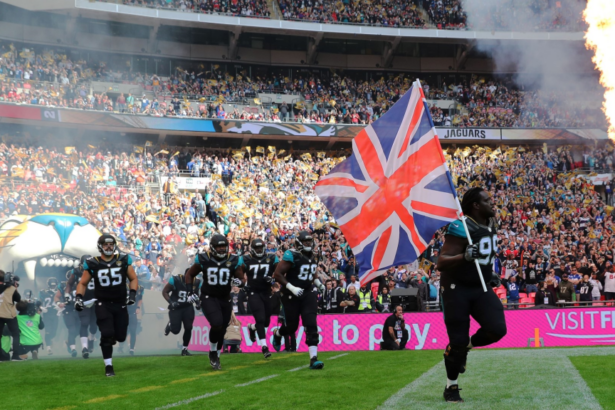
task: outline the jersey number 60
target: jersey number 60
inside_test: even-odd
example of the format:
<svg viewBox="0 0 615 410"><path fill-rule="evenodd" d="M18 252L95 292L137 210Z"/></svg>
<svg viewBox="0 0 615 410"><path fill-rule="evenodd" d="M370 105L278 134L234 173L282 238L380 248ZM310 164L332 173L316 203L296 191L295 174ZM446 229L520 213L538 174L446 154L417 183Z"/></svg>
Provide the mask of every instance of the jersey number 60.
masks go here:
<svg viewBox="0 0 615 410"><path fill-rule="evenodd" d="M220 269L216 267L212 267L207 269L207 283L212 286L220 285L223 286L228 284L230 276L230 270L225 268Z"/></svg>

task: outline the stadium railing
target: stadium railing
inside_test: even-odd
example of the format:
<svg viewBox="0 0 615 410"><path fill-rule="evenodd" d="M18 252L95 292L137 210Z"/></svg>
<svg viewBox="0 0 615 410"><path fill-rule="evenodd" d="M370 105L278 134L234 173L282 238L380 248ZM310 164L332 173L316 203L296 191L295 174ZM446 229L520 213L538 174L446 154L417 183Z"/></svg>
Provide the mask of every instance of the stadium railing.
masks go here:
<svg viewBox="0 0 615 410"><path fill-rule="evenodd" d="M272 19L268 16L258 15L247 15L240 13L228 13L212 12L200 10L196 10L186 9L184 10L173 7L166 7L157 5L139 4L125 4L123 0L90 0L91 2L112 3L112 4L125 5L133 7L139 7L149 9L154 9L170 11L176 11L184 13L206 14L217 15L232 17L252 18L265 19Z"/></svg>

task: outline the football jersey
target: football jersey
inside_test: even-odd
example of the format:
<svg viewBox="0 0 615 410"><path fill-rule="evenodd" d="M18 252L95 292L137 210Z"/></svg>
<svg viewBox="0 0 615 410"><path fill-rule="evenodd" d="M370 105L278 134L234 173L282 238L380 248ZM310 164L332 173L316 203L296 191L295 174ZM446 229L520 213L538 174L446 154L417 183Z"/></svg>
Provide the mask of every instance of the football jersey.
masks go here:
<svg viewBox="0 0 615 410"><path fill-rule="evenodd" d="M592 299L592 287L590 283L591 282L580 282L577 286L580 301L591 301Z"/></svg>
<svg viewBox="0 0 615 410"><path fill-rule="evenodd" d="M247 256L243 257L243 262L247 278L247 283L251 291L262 292L271 292L271 279L275 270L276 261L274 256L265 255L261 258L256 258L252 256Z"/></svg>
<svg viewBox="0 0 615 410"><path fill-rule="evenodd" d="M494 218L489 218L489 225L485 226L477 223L472 218L467 218L466 221L469 233L473 244L478 244L480 256L478 260L482 275L487 286L492 278L494 261L497 251L497 224ZM441 271L441 285L447 287L452 284L460 283L471 286L482 286L474 262L468 262L464 259L462 264L448 271ZM462 222L458 220L449 224L446 231L446 236L453 236L465 239L467 238Z"/></svg>
<svg viewBox="0 0 615 410"><path fill-rule="evenodd" d="M41 306L49 310L53 307L54 299L55 293L56 295L57 290L45 289L46 290L41 290L39 293L39 299L41 303Z"/></svg>
<svg viewBox="0 0 615 410"><path fill-rule="evenodd" d="M284 252L282 259L284 261L290 262L292 265L288 273L286 273L286 280L292 285L305 290L311 290L313 286L312 282L316 276L317 262L315 255L310 258L307 257L302 253L295 250L288 250Z"/></svg>
<svg viewBox="0 0 615 410"><path fill-rule="evenodd" d="M172 286L172 289L169 293L169 297L172 302L176 302L180 304L180 307L185 307L191 305L187 300L188 288L185 283L183 275L176 275L169 278L168 284ZM199 286L197 285L195 288Z"/></svg>
<svg viewBox="0 0 615 410"><path fill-rule="evenodd" d="M194 263L200 265L203 276L203 281L201 287L201 295L222 298L230 298L231 285L235 270L243 264L243 257L235 255L230 255L227 259L220 261L211 257L206 253L201 253L196 255Z"/></svg>
<svg viewBox="0 0 615 410"><path fill-rule="evenodd" d="M99 301L110 301L114 302L125 303L127 299L126 294L126 288L128 267L133 263L132 259L128 254L113 254L112 260L106 261L99 257L88 258L83 265L83 269L89 271L92 277L94 284L94 297Z"/></svg>
<svg viewBox="0 0 615 410"><path fill-rule="evenodd" d="M74 275L75 279L72 287L76 290L77 286L81 279L83 275L83 270L74 268L68 271L67 277L71 278L70 275ZM90 280L86 288L85 294L83 296L83 301L88 301L94 298L95 282L92 280Z"/></svg>

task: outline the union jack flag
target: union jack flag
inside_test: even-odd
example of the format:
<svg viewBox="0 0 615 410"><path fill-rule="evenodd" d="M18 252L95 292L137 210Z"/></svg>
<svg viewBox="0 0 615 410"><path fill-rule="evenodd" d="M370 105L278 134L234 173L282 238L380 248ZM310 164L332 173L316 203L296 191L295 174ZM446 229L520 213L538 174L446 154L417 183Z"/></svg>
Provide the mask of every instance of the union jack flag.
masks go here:
<svg viewBox="0 0 615 410"><path fill-rule="evenodd" d="M414 262L427 247L435 232L443 226L458 218L459 204L456 193L420 83L416 81L410 90L379 119L360 132L352 141L353 155L341 162L316 184L316 193L334 217L353 251L359 268L360 281L362 285L382 274L390 267Z"/></svg>

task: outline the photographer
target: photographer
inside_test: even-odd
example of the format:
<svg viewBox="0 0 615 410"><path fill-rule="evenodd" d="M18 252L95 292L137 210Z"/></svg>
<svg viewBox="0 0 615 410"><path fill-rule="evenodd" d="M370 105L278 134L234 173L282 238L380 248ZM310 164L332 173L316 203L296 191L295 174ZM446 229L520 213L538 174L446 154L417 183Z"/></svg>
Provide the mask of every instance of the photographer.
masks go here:
<svg viewBox="0 0 615 410"><path fill-rule="evenodd" d="M403 310L401 306L397 306L393 314L388 317L385 322L382 331L382 336L383 340L380 344L381 350L403 350L408 340L409 336L408 332L405 326L405 321L403 315Z"/></svg>
<svg viewBox="0 0 615 410"><path fill-rule="evenodd" d="M19 279L11 274L0 270L0 330L6 324L13 339L13 361L19 361L24 360L19 357L20 335L18 322L16 318L17 314L16 308L16 304L22 300L17 290L16 283Z"/></svg>

